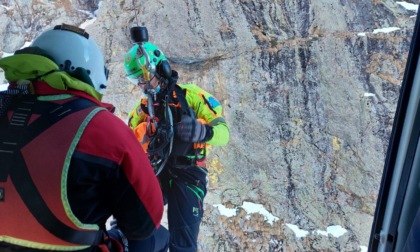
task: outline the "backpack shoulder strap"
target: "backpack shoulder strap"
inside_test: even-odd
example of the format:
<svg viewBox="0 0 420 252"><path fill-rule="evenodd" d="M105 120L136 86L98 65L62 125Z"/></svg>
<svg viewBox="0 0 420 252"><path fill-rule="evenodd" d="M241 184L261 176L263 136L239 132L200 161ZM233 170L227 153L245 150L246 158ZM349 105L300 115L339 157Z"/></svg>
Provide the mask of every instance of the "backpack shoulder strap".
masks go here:
<svg viewBox="0 0 420 252"><path fill-rule="evenodd" d="M182 113L190 116L194 118L196 117L194 112L193 111L189 106L186 99L186 90L181 88L179 85L175 85L174 90L177 97L179 103L180 103L182 111Z"/></svg>

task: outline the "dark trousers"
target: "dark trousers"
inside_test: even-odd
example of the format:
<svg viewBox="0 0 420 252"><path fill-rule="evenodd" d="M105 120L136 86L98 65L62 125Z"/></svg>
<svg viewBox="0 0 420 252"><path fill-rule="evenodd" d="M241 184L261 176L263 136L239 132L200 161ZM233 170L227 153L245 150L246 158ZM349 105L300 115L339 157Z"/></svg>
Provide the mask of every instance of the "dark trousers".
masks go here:
<svg viewBox="0 0 420 252"><path fill-rule="evenodd" d="M108 230L108 235L118 241L123 248L123 252L129 251L130 252L164 252L168 250L169 240L169 235L168 230L164 227L160 225L160 228L154 232L154 234L147 239L143 240L127 240L122 233L115 228ZM115 244L109 244L110 252L119 252L118 246Z"/></svg>
<svg viewBox="0 0 420 252"><path fill-rule="evenodd" d="M159 178L164 196L168 206L167 212L168 224L170 239L169 247L171 252L181 252L197 251L197 240L200 226L203 215L203 204L204 198L207 192L207 169L195 165L176 164L170 163L159 176Z"/></svg>

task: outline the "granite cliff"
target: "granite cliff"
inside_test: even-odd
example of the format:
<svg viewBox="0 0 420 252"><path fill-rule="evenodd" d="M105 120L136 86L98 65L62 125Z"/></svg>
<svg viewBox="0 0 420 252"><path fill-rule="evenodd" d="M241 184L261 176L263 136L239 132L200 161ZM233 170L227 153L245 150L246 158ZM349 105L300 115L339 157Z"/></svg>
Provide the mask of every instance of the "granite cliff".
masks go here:
<svg viewBox="0 0 420 252"><path fill-rule="evenodd" d="M225 147L213 148L208 160L210 186L205 206L206 212L200 235L200 251L361 251L368 245L375 205L390 135L414 25L416 11L408 8L414 4L389 0L356 1L346 0L292 1L238 0L131 1L9 0L0 2L0 51L11 53L53 25L63 23L86 26L87 31L96 39L103 50L110 72L109 88L103 100L117 106L116 114L124 120L140 94L125 78L122 62L125 53L131 46L129 28L133 26L144 26L148 28L150 41L158 45L168 57L173 68L180 72L180 82L196 83L214 94L224 106L224 114L231 128L231 142ZM245 206L250 203L260 204L264 211L249 211ZM327 231L339 226L346 231L337 236ZM222 209L234 210L232 215L223 214ZM270 221L263 212L275 217Z"/></svg>

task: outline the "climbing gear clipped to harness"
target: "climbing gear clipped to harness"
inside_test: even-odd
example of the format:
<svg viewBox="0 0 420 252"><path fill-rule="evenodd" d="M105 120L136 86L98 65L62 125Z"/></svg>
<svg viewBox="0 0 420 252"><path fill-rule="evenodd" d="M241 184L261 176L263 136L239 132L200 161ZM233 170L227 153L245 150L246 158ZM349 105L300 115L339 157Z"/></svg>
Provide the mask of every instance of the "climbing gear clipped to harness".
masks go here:
<svg viewBox="0 0 420 252"><path fill-rule="evenodd" d="M141 73L141 82L147 83L145 91L148 98L148 111L149 117L146 128L146 133L151 140L150 141L147 152L156 176L162 171L172 151L173 139L174 135L173 130L173 118L172 113L168 105L169 100L167 95L163 98L164 106L164 115L163 120L158 120L155 115L154 104L160 104L157 101L157 91L151 87L150 81L153 76L157 75L156 68L156 62L151 62L151 58L146 49L151 45L148 41L148 32L146 27L132 27L130 30L131 40L138 46L136 51L135 62L139 62L141 57L144 63L140 64L141 69L136 70L136 73ZM159 55L153 54L154 59L159 59L166 62L166 58L159 51ZM165 67L166 71L170 71L170 67ZM137 74L136 78L140 78L139 74ZM166 75L170 73L165 73Z"/></svg>
<svg viewBox="0 0 420 252"><path fill-rule="evenodd" d="M155 171L155 174L158 175L163 169L172 151L173 143L173 138L174 134L173 129L173 118L171 110L168 105L168 96L166 96L164 103L164 115L163 119L158 123L159 125L155 128L156 130L150 140L147 151L151 164Z"/></svg>

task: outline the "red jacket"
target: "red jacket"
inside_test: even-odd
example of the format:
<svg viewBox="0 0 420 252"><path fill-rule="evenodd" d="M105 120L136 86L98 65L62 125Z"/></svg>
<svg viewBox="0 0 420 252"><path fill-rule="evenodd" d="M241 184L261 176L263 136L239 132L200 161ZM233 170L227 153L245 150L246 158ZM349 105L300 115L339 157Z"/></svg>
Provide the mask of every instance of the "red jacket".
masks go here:
<svg viewBox="0 0 420 252"><path fill-rule="evenodd" d="M63 125L51 127L47 130L48 134L41 133L35 140L43 144L38 145L46 148L33 148L27 147L21 151L24 160L30 167L31 177L46 203L56 212L60 212L52 200L57 198L52 190L57 181L53 180L53 174L44 174L50 170L63 169L59 163L68 162L67 179L58 183L67 188L67 199L62 199L63 206L69 205L72 213L81 224L95 224L104 230L106 220L112 215L117 219L119 228L123 231L127 238L134 240L146 238L159 226L163 213L163 200L159 184L151 167L148 159L131 130L123 121L107 110L101 110L90 119L83 130L79 140L69 160L56 160L54 147L59 149L60 145L50 146L50 152L46 153L48 143L54 142L54 135L65 134L66 128L70 129L72 121L67 120ZM64 94L71 94L75 97L63 99L55 98L52 103L64 103L70 100L84 101L89 100L99 106L113 111L113 107L108 104L101 103L85 93L74 90L61 91L53 89L46 84L37 82L35 86L35 94L42 96ZM9 225L19 229L30 229L29 222L23 218L13 218L13 223L5 223L10 218L4 218L1 225ZM8 113L8 123L15 107L13 106ZM7 183L0 180L0 188ZM4 128L5 120L0 120ZM6 202L8 193L6 190L5 197ZM32 240L34 243L43 241ZM32 120L37 120L34 115ZM80 127L74 124L74 128Z"/></svg>

